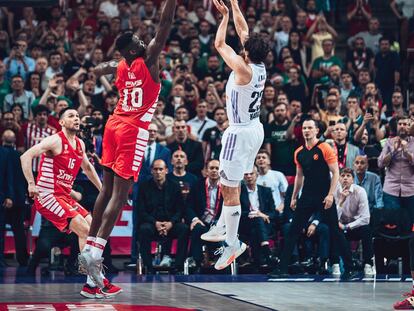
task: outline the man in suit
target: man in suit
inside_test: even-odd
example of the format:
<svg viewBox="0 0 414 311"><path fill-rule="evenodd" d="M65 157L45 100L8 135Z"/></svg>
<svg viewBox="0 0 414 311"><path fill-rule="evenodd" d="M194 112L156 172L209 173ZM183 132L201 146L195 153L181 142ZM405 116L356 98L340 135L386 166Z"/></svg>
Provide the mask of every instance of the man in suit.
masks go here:
<svg viewBox="0 0 414 311"><path fill-rule="evenodd" d="M240 232L249 237L253 253L254 262L258 265L265 266L269 264L270 257L269 238L272 233L276 216L275 209L275 205L271 189L257 184L258 171L256 167L254 167L252 172L244 174L244 185L242 185L240 198L242 209L241 228Z"/></svg>
<svg viewBox="0 0 414 311"><path fill-rule="evenodd" d="M190 226L191 233L190 234L191 242L190 255L194 260L196 264L196 267L200 267L203 258L202 253L202 248L203 242L201 239L201 235L208 232L210 225L214 223L220 216L223 199L219 182L219 160L211 160L207 163L206 170L207 177L203 179L200 179L194 189L194 193L192 202L186 211L186 221Z"/></svg>
<svg viewBox="0 0 414 311"><path fill-rule="evenodd" d="M5 219L6 209L10 209L13 205L14 199L15 201L15 196L13 187L14 183L13 178L14 178L14 174L12 170L12 167L9 163L9 158L8 151L4 147L0 147L0 268L6 266L4 259L4 245Z"/></svg>
<svg viewBox="0 0 414 311"><path fill-rule="evenodd" d="M157 124L151 123L148 129L149 135L148 142L145 153L145 159L142 165L139 177L138 182L134 183L132 196L133 202L133 210L132 215L133 225L131 247L131 263L127 266L129 270L130 269L135 269L138 255L137 242L137 238L136 234L137 230L136 226L137 222L138 209L137 204L139 188L141 183L152 178L151 171L151 166L154 161L158 159L162 159L166 164L167 162L168 171L172 171L171 160L171 154L170 150L166 147L162 145L157 142L158 137L159 133Z"/></svg>
<svg viewBox="0 0 414 311"><path fill-rule="evenodd" d="M173 128L174 136L174 141L167 146L173 152L179 149L183 150L186 154L188 159L188 163L187 170L197 176L201 176L201 171L203 168L203 155L202 146L200 142L190 139L188 136L187 126L185 120L175 120Z"/></svg>
<svg viewBox="0 0 414 311"><path fill-rule="evenodd" d="M142 183L139 190L138 201L138 237L140 244L140 252L145 266L149 274L153 273L152 259L151 254L151 241L155 240L178 239L175 267L176 271L182 271L187 251L188 233L188 226L181 222L185 206L182 197L180 187L174 182L166 178L168 170L166 164L163 160L159 159L153 162L152 167L152 172L153 178ZM162 252L165 253L165 248Z"/></svg>
<svg viewBox="0 0 414 311"><path fill-rule="evenodd" d="M24 221L28 211L25 202L27 183L22 171L20 160L21 153L16 150L16 138L15 133L11 130L4 130L2 137L2 144L5 150L8 154L8 160L7 164L13 173L12 184L15 199L12 205L4 204L5 208L6 223L10 223L13 233L15 242L16 256L18 262L20 266L26 266L29 258L27 248L27 242L24 225Z"/></svg>

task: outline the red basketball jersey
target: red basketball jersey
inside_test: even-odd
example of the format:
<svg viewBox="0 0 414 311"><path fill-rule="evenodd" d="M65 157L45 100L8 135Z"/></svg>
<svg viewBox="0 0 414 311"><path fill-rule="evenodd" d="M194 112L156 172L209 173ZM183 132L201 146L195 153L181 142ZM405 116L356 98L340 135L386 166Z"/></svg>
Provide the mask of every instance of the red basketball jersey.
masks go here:
<svg viewBox="0 0 414 311"><path fill-rule="evenodd" d="M45 196L69 196L83 159L83 152L80 141L76 136L76 149L73 148L62 131L61 131L57 133L62 141L62 150L60 154L54 156L50 156L43 154L40 161L39 172L37 179L37 187L39 191L39 196L44 199Z"/></svg>
<svg viewBox="0 0 414 311"><path fill-rule="evenodd" d="M117 77L115 83L120 95L120 98L113 114L120 117L128 123L138 127L147 129L151 121L156 108L159 94L162 84L154 82L143 58L136 58L129 67L125 60L120 61L117 68Z"/></svg>

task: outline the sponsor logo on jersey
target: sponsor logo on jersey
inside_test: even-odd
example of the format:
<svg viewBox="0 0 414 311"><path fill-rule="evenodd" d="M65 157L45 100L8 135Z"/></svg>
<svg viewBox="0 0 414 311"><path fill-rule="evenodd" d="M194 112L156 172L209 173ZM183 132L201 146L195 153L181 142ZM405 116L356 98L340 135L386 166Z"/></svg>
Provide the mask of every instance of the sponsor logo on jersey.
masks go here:
<svg viewBox="0 0 414 311"><path fill-rule="evenodd" d="M132 79L136 79L135 74L132 72L128 72L128 78L132 80Z"/></svg>
<svg viewBox="0 0 414 311"><path fill-rule="evenodd" d="M141 85L142 85L142 80L137 80L133 81L127 81L125 82L125 86L128 88L133 87L137 87Z"/></svg>

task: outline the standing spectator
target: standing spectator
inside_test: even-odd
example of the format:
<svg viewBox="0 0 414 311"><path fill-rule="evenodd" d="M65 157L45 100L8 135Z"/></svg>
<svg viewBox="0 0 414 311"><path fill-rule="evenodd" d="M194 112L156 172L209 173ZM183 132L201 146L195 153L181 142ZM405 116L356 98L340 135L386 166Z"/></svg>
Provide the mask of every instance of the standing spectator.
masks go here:
<svg viewBox="0 0 414 311"><path fill-rule="evenodd" d="M202 146L200 142L193 140L188 137L188 132L186 122L183 120L176 120L173 127L174 139L172 143L168 144L168 148L173 152L179 149L184 151L187 155L188 160L189 162L188 167L188 171L196 175L197 176L201 176L201 171L203 167L203 155Z"/></svg>
<svg viewBox="0 0 414 311"><path fill-rule="evenodd" d="M397 209L399 208L408 209L412 224L414 222L414 142L413 137L409 136L409 131L410 121L408 117L404 116L398 119L397 126L397 136L388 139L378 159L378 166L381 168L387 168L384 181L383 195L384 207L392 209Z"/></svg>
<svg viewBox="0 0 414 311"><path fill-rule="evenodd" d="M324 39L322 42L323 56L315 58L312 67L311 76L317 83L322 84L327 84L329 81L329 68L334 65L337 65L342 68L342 62L338 57L333 54L334 48L334 44L333 40L329 39Z"/></svg>
<svg viewBox="0 0 414 311"><path fill-rule="evenodd" d="M147 269L147 274L154 274L151 255L151 240L160 240L178 238L178 246L175 264L176 270L182 271L187 250L188 232L188 226L181 222L185 208L179 185L170 180L166 179L167 169L166 163L160 159L154 161L152 165L152 171L153 179L147 181L142 184L139 191L138 202L138 219L139 223L138 236L140 243L140 251L144 264ZM169 256L170 250L163 249L163 254Z"/></svg>
<svg viewBox="0 0 414 311"><path fill-rule="evenodd" d="M364 41L367 48L369 48L375 55L379 50L379 41L382 36L382 35L379 30L380 26L380 23L378 19L379 18L373 17L369 20L368 27L368 31L363 31L358 33L351 37L347 40L348 46L352 47L353 43L356 38L362 38Z"/></svg>
<svg viewBox="0 0 414 311"><path fill-rule="evenodd" d="M271 158L271 169L282 172L285 176L294 176L296 171L293 161L293 154L295 147L295 141L287 136L287 131L291 123L288 119L287 110L287 105L283 103L277 103L273 111L274 119L273 123L265 124L265 147Z"/></svg>
<svg viewBox="0 0 414 311"><path fill-rule="evenodd" d="M329 39L333 42L333 40L337 38L337 33L327 22L323 15L317 15L317 19L309 29L306 36L306 40L312 43L312 62L319 57L322 57L324 54L322 45L323 41ZM316 29L318 30L316 33Z"/></svg>
<svg viewBox="0 0 414 311"><path fill-rule="evenodd" d="M270 155L266 150L262 149L257 154L255 163L257 167L257 171L258 175L256 176L257 180L257 184L271 189L274 203L275 204L273 208L280 214L283 213L284 207L284 200L286 191L288 187L288 183L285 176L280 171L271 170L270 161Z"/></svg>
<svg viewBox="0 0 414 311"><path fill-rule="evenodd" d="M340 169L347 167L348 168L352 168L356 157L360 155L360 151L358 147L347 142L347 129L344 123L339 122L335 125L333 135L334 139L333 148L334 148L338 163Z"/></svg>
<svg viewBox="0 0 414 311"><path fill-rule="evenodd" d="M277 54L279 55L281 48L287 46L288 44L289 38L289 34L292 28L292 22L289 16L283 16L280 23L281 25L281 30L274 33L275 49Z"/></svg>
<svg viewBox="0 0 414 311"><path fill-rule="evenodd" d="M363 0L355 0L348 6L347 10L348 30L349 35L352 36L359 32L368 31L368 21L372 16L371 12L371 8L368 2Z"/></svg>
<svg viewBox="0 0 414 311"><path fill-rule="evenodd" d="M380 178L377 174L368 171L368 160L367 156L360 155L355 158L354 163L354 170L355 174L354 183L364 188L367 194L370 212L372 213L374 209L380 209L384 208L383 197L383 193L382 186Z"/></svg>
<svg viewBox="0 0 414 311"><path fill-rule="evenodd" d="M16 139L15 144L16 144L16 148L22 153L25 149L25 134L24 130L20 124L16 121L13 112L5 112L2 116L2 121L0 127L0 136L7 130L12 130L15 135Z"/></svg>
<svg viewBox="0 0 414 311"><path fill-rule="evenodd" d="M55 51L54 51L49 54L49 66L46 70L44 77L47 82L46 87L42 85L43 89L46 89L47 86L50 79L51 79L57 74L62 73L62 62L63 64L62 56L59 52Z"/></svg>
<svg viewBox="0 0 414 311"><path fill-rule="evenodd" d="M0 58L0 103L1 105L4 101L5 96L10 93L11 89L9 80L5 77L6 73L6 66L2 60Z"/></svg>
<svg viewBox="0 0 414 311"><path fill-rule="evenodd" d="M340 87L341 98L342 106L343 106L347 103L348 99L355 88L352 77L351 73L348 71L344 70L341 74ZM342 109L341 112L343 112Z"/></svg>
<svg viewBox="0 0 414 311"><path fill-rule="evenodd" d="M365 277L372 277L374 273L372 266L373 266L373 257L372 234L369 224L370 220L370 214L367 196L365 189L355 184L354 185L354 180L352 168L343 168L341 171L339 184L335 192L335 201L338 206L338 211L339 227L344 233L347 240L356 241L362 240L363 261Z"/></svg>
<svg viewBox="0 0 414 311"><path fill-rule="evenodd" d="M42 105L40 105L35 108L33 113L34 117L34 122L27 125L25 136L26 140L26 149L28 149L39 143L43 139L52 135L56 133L56 129L52 127L48 124L48 117L50 112L48 108ZM33 161L32 168L33 172L37 173L40 160L40 158L34 158Z"/></svg>
<svg viewBox="0 0 414 311"><path fill-rule="evenodd" d="M187 223L190 224L191 236L190 256L194 259L197 268L200 267L203 258L202 255L202 246L204 242L201 239L201 235L208 232L210 226L214 224L214 222L218 220L220 216L223 199L221 192L221 187L219 181L219 160L210 160L206 166L206 173L207 177L204 179L200 179L194 189L194 203L187 207L186 214Z"/></svg>
<svg viewBox="0 0 414 311"><path fill-rule="evenodd" d="M152 122L157 125L158 131L158 139L161 143L165 141L167 132L171 133L172 131L171 129L173 125L174 121L174 119L170 116L164 114L165 104L165 99L161 97L159 97L156 109L154 113L153 120Z"/></svg>
<svg viewBox="0 0 414 311"><path fill-rule="evenodd" d="M18 75L11 77L11 83L12 93L6 94L3 105L3 111L10 111L12 105L18 103L23 107L24 114L24 118L29 119L31 116L31 106L35 99L35 95L30 91L24 89L24 81L22 77Z"/></svg>
<svg viewBox="0 0 414 311"><path fill-rule="evenodd" d="M86 51L87 53L86 45L83 41L78 41L73 43L73 59L65 64L63 71L65 78L68 79L74 74L81 68L84 68L85 70L89 70L89 68L93 67L93 64L88 60L86 60Z"/></svg>
<svg viewBox="0 0 414 311"><path fill-rule="evenodd" d="M118 1L119 0L106 0L102 2L101 3L99 7L99 11L101 11L109 18L111 18L119 16Z"/></svg>
<svg viewBox="0 0 414 311"><path fill-rule="evenodd" d="M33 58L26 56L26 52L28 45L26 41L22 40L17 40L10 53L9 56L4 59L4 63L7 69L7 73L6 75L8 79L16 75L18 75L25 79L27 74L35 69L35 62Z"/></svg>
<svg viewBox="0 0 414 311"><path fill-rule="evenodd" d="M299 101L303 103L306 103L307 95L308 92L307 87L300 78L301 78L300 70L299 68L301 67L292 66L294 67L289 68L287 72L289 78L288 83L285 84L283 89L290 100L295 100Z"/></svg>
<svg viewBox="0 0 414 311"><path fill-rule="evenodd" d="M222 148L221 141L224 131L228 127L227 116L225 108L221 107L217 107L213 112L215 123L216 121L216 126L206 130L204 134L202 139L202 143L204 154L204 158L206 161L210 159L214 159L218 160Z"/></svg>
<svg viewBox="0 0 414 311"><path fill-rule="evenodd" d="M399 25L399 31L401 47L401 51L405 51L407 46L409 34L409 19L413 16L414 12L414 3L409 0L390 0L390 7L395 16L397 17Z"/></svg>
<svg viewBox="0 0 414 311"><path fill-rule="evenodd" d="M191 126L191 130L193 135L197 137L199 141L202 141L205 131L216 126L216 122L212 120L207 117L207 104L205 101L201 101L196 107L196 116L188 121L187 124Z"/></svg>
<svg viewBox="0 0 414 311"><path fill-rule="evenodd" d="M254 261L257 266L268 266L270 263L270 256L269 239L272 234L276 216L275 209L275 203L273 200L271 189L260 185L256 183L258 175L256 167L253 167L253 172L244 174L244 185L241 186L240 200L242 208L242 215L240 228L240 232L245 234L250 241Z"/></svg>
<svg viewBox="0 0 414 311"><path fill-rule="evenodd" d="M399 54L390 50L390 41L387 37L382 37L379 42L380 46L380 51L376 54L374 63L375 67L375 82L380 90L382 95L383 100L387 107L391 109L391 97L395 87L399 85L400 81L400 59Z"/></svg>
<svg viewBox="0 0 414 311"><path fill-rule="evenodd" d="M368 68L372 74L374 67L374 55L372 51L365 46L364 38L358 36L353 42L352 48L347 51L346 59L347 69L355 76L357 76L358 71L364 68Z"/></svg>
<svg viewBox="0 0 414 311"><path fill-rule="evenodd" d="M14 194L14 199L11 206L4 203L5 208L6 223L10 223L14 237L17 260L20 266L26 266L28 262L27 239L24 226L24 221L28 211L25 202L27 186L26 180L23 174L20 161L21 153L16 150L16 137L13 131L9 130L5 130L2 136L2 145L8 154L8 161L7 163L13 173L13 177L8 181L12 186Z"/></svg>

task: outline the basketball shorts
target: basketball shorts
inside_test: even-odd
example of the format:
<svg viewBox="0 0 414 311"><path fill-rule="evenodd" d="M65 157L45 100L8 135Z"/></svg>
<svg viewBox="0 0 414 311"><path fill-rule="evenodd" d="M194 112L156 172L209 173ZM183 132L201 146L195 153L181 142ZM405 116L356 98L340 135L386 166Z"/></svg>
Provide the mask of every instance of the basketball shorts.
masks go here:
<svg viewBox="0 0 414 311"><path fill-rule="evenodd" d="M258 122L253 125L243 126L238 126L230 125L225 131L222 138L222 147L220 155L220 166L219 170L222 183L226 185L226 181L240 182L244 178L244 174L252 172L254 165L256 156L263 142L264 134L263 125ZM227 186L233 186L235 185L227 183Z"/></svg>
<svg viewBox="0 0 414 311"><path fill-rule="evenodd" d="M89 213L87 210L69 196L56 196L52 194L47 194L40 198L40 196L35 200L34 205L36 209L43 217L49 221L58 229L63 232L70 233L69 226L70 220L78 215L80 215L85 218Z"/></svg>
<svg viewBox="0 0 414 311"><path fill-rule="evenodd" d="M144 156L148 140L149 135L147 130L127 123L116 116L111 116L106 124L103 139L101 165L109 168L115 172L119 176L126 179L134 178L134 181L137 181L142 164L144 160Z"/></svg>

